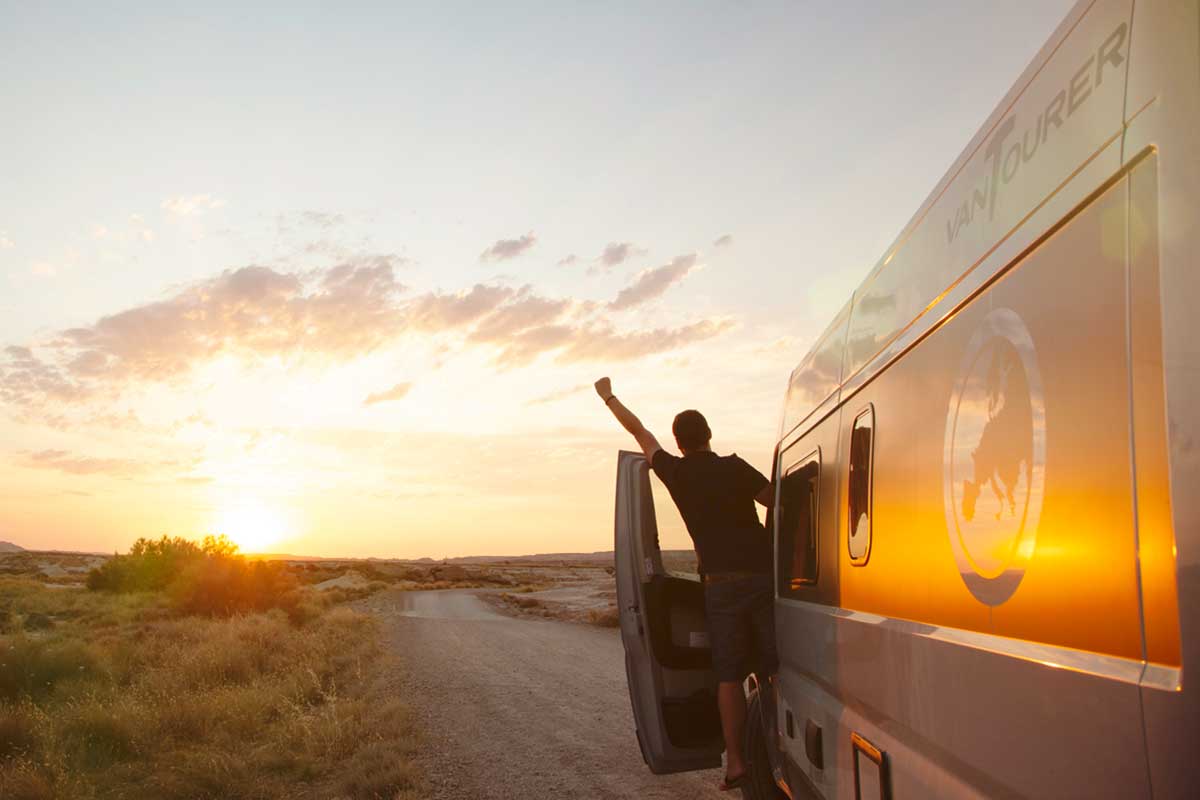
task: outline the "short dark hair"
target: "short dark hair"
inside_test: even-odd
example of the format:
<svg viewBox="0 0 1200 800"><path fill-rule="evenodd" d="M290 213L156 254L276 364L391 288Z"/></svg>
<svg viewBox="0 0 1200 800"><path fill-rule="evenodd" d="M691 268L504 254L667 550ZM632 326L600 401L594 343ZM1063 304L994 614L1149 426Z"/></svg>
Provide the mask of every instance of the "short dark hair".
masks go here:
<svg viewBox="0 0 1200 800"><path fill-rule="evenodd" d="M711 438L711 431L704 416L697 410L690 409L681 412L673 419L672 431L681 450L697 450L707 446Z"/></svg>

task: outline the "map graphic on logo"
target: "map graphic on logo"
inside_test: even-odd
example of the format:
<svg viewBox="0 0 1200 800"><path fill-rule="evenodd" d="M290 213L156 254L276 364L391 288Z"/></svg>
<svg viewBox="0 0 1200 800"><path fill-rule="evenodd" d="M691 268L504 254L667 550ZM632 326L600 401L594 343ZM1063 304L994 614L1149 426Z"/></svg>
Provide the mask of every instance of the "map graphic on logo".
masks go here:
<svg viewBox="0 0 1200 800"><path fill-rule="evenodd" d="M1044 492L1045 422L1043 391L1032 338L1018 314L1003 307L988 313L968 344L948 411L944 457L944 503L949 536L963 582L977 599L990 606L1002 604L1016 591L1033 554Z"/></svg>

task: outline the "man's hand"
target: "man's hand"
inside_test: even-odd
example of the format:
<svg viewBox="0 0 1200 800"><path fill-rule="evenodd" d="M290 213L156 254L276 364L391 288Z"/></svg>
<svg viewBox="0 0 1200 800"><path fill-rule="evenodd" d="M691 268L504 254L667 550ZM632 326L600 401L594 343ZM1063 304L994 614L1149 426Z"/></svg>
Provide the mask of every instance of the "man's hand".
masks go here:
<svg viewBox="0 0 1200 800"><path fill-rule="evenodd" d="M648 461L653 462L654 454L661 448L655 437L642 424L640 420L617 399L613 396L610 378L604 377L596 381L594 385L597 393L625 430L632 434L643 451Z"/></svg>

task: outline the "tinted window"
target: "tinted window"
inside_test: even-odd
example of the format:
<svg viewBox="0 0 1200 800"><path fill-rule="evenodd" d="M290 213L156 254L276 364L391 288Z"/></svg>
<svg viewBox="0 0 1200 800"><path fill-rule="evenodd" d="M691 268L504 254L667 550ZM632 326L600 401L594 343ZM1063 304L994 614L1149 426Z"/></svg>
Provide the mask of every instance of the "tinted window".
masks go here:
<svg viewBox="0 0 1200 800"><path fill-rule="evenodd" d="M818 574L818 509L820 466L819 451L797 462L787 470L780 486L778 542L779 593L785 595L817 582Z"/></svg>
<svg viewBox="0 0 1200 800"><path fill-rule="evenodd" d="M871 540L872 453L873 449L874 419L873 406L868 406L854 421L850 440L849 505L848 511L849 527L849 553L853 564L860 565L866 562L869 555Z"/></svg>

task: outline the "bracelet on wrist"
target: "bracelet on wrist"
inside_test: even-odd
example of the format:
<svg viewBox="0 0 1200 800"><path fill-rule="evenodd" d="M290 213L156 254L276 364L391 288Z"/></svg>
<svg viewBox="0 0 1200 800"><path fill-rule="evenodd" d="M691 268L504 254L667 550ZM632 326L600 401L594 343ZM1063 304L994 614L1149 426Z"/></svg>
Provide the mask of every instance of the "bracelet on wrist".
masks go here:
<svg viewBox="0 0 1200 800"><path fill-rule="evenodd" d="M604 401L607 406L611 400L615 398L615 394L611 394L606 398L605 397Z"/></svg>

